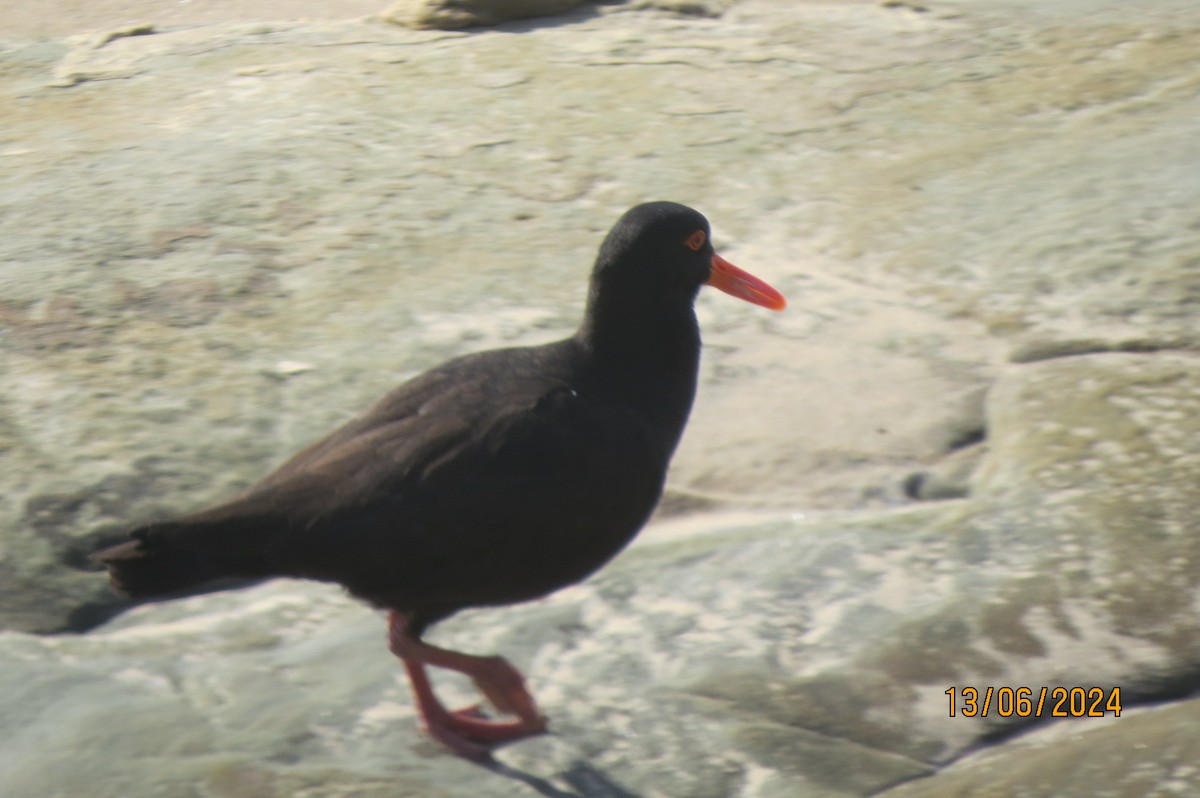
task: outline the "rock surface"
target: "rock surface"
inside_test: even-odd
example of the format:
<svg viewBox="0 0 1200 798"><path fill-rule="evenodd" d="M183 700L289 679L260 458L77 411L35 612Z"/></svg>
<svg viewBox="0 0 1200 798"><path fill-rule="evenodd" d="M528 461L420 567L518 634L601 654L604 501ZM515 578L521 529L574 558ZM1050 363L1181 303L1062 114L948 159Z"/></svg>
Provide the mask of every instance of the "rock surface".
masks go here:
<svg viewBox="0 0 1200 798"><path fill-rule="evenodd" d="M0 40L0 332L0 602L1 770L11 796L515 795L588 796L1135 796L1200 793L1198 726L1200 531L1200 332L1200 185L1186 168L1200 156L1200 15L1193 3L1039 2L834 3L742 0L715 20L619 7L475 34L409 30L368 18L305 22L241 4L236 23L128 13L73 37ZM423 740L378 617L327 586L283 582L134 609L84 634L37 635L92 626L120 608L83 556L133 522L201 506L233 491L406 376L450 355L491 345L544 341L571 331L598 238L626 206L655 197L688 202L709 215L724 255L777 284L793 303L780 317L706 295L699 304L706 345L700 396L659 517L628 554L590 582L533 605L461 615L436 630L436 640L471 651L502 651L527 670L555 733L503 749L496 770L472 768ZM948 717L949 687L1121 687L1122 716L1071 720ZM0 31L19 31L24 7L0 10Z"/></svg>
<svg viewBox="0 0 1200 798"><path fill-rule="evenodd" d="M398 0L381 13L380 17L385 21L417 28L452 30L495 25L511 21L559 14L580 6L585 0Z"/></svg>

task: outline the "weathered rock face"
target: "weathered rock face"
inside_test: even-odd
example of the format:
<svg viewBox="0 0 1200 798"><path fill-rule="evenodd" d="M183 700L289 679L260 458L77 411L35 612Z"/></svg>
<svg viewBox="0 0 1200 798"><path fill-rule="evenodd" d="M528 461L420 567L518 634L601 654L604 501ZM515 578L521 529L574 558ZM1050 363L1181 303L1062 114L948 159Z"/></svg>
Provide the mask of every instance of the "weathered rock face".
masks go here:
<svg viewBox="0 0 1200 798"><path fill-rule="evenodd" d="M921 776L896 795L959 795L966 784L1008 785L999 794L1146 796L1157 783L1197 788L1194 702L1139 712L1139 702L1179 691L1194 680L1200 624L1194 612L1196 539L1185 511L1197 501L1196 420L1174 416L1200 394L1200 362L1190 355L1097 354L1010 368L998 380L989 400L990 447L971 499L891 511L770 520L665 525L597 578L534 605L465 615L446 624L437 637L451 646L504 651L526 666L553 721L554 734L507 748L498 777L443 756L417 733L398 669L382 646L382 621L331 588L289 582L140 608L82 637L0 637L10 716L30 719L1 761L18 796L45 793L48 772L59 790L102 784L100 795L286 795L318 785L333 794L408 789L413 794L685 795L871 795ZM1052 723L987 755L960 759L1018 719L949 717L947 688L1094 686L1122 689L1122 715ZM472 693L455 681L449 694L466 702ZM1060 773L1065 758L1074 763L1070 781ZM1148 751L1136 746L1157 738L1165 744Z"/></svg>
<svg viewBox="0 0 1200 798"><path fill-rule="evenodd" d="M550 26L468 34L409 30L375 20L156 27L138 22L71 40L9 39L0 44L0 288L0 480L0 684L0 771L12 796L506 795L653 796L1134 796L1200 793L1196 702L1179 700L1197 686L1200 468L1198 183L1189 169L1200 141L1200 16L1189 2L1093 3L885 4L741 1L716 20L630 10L577 10ZM92 625L118 606L83 557L132 523L224 497L403 378L449 355L492 345L544 341L572 330L598 237L629 204L658 197L688 202L711 217L722 254L776 283L792 301L779 317L705 295L698 304L706 343L701 391L660 518L627 555L591 581L535 605L463 615L438 628L437 640L472 651L502 650L527 670L555 734L507 747L494 773L445 757L413 728L413 712L377 617L329 587L286 582L138 608L81 636L28 634ZM949 717L947 688L1121 686L1122 717L1071 720Z"/></svg>

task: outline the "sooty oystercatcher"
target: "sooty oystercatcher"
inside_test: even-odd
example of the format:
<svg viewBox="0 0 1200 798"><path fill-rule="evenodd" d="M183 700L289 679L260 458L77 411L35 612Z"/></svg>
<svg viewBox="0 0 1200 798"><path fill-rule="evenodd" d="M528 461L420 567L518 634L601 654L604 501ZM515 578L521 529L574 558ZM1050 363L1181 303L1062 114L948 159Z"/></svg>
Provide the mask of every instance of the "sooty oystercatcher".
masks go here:
<svg viewBox="0 0 1200 798"><path fill-rule="evenodd" d="M595 261L583 323L572 337L545 345L484 351L451 360L401 385L357 418L295 455L272 473L223 505L131 531L131 540L99 551L92 558L107 567L115 589L134 598L170 594L222 577L298 577L340 583L354 596L388 611L389 647L406 668L420 713L431 735L460 755L477 760L490 758L489 744L538 733L546 724L518 671L503 658L474 656L433 646L420 638L427 627L463 608L502 605L533 599L585 578L619 552L644 524L661 496L668 464L684 428L695 393L701 341L692 304L702 284L779 311L786 300L772 288L714 253L707 219L690 207L657 201L629 209L608 234ZM447 711L432 691L427 665L463 672L507 719L486 718L477 708Z"/></svg>

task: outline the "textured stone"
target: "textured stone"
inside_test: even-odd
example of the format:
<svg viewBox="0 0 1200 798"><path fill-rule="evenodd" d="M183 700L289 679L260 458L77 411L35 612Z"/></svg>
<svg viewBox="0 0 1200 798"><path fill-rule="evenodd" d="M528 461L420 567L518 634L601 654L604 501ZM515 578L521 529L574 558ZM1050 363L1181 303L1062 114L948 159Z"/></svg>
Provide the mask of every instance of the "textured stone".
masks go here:
<svg viewBox="0 0 1200 798"><path fill-rule="evenodd" d="M1008 745L968 757L935 778L920 780L877 794L889 798L1007 798L1016 794L1027 798L1142 798L1153 795L1192 795L1200 792L1200 769L1195 764L1200 753L1200 701L1192 699L1173 705L1123 713L1121 719L1069 721L1013 741Z"/></svg>
<svg viewBox="0 0 1200 798"><path fill-rule="evenodd" d="M1200 143L1195 3L1033 3L880 4L742 0L715 21L602 5L561 25L513 26L504 34L412 30L371 20L307 23L290 14L199 28L137 13L77 38L0 42L0 327L0 619L0 735L6 795L586 795L590 796L1143 795L1196 792L1193 692L1199 678L1197 328L1200 187L1183 164ZM284 582L135 609L84 635L39 636L28 632L93 626L120 608L83 557L136 521L194 508L227 495L406 376L450 355L487 346L545 341L572 329L599 236L629 204L659 197L689 202L713 219L719 250L788 293L789 312L773 317L706 295L698 302L706 343L697 409L672 471L665 512L628 554L588 583L526 607L466 614L438 628L434 639L475 652L502 651L528 670L555 734L506 747L492 772L447 757L421 736L377 617L328 587ZM1065 721L948 717L947 687L1120 685L1129 709L1120 719ZM947 488L910 505L904 478L916 472ZM472 691L449 681L446 694L473 701Z"/></svg>

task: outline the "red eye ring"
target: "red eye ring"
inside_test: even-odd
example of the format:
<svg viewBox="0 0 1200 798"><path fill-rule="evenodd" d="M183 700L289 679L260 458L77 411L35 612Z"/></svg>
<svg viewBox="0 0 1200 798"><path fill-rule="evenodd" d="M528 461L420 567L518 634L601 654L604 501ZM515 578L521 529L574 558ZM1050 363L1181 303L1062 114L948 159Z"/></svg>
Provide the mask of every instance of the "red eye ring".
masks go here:
<svg viewBox="0 0 1200 798"><path fill-rule="evenodd" d="M695 230L688 238L685 244L688 248L694 251L699 251L706 244L707 236L703 230Z"/></svg>

